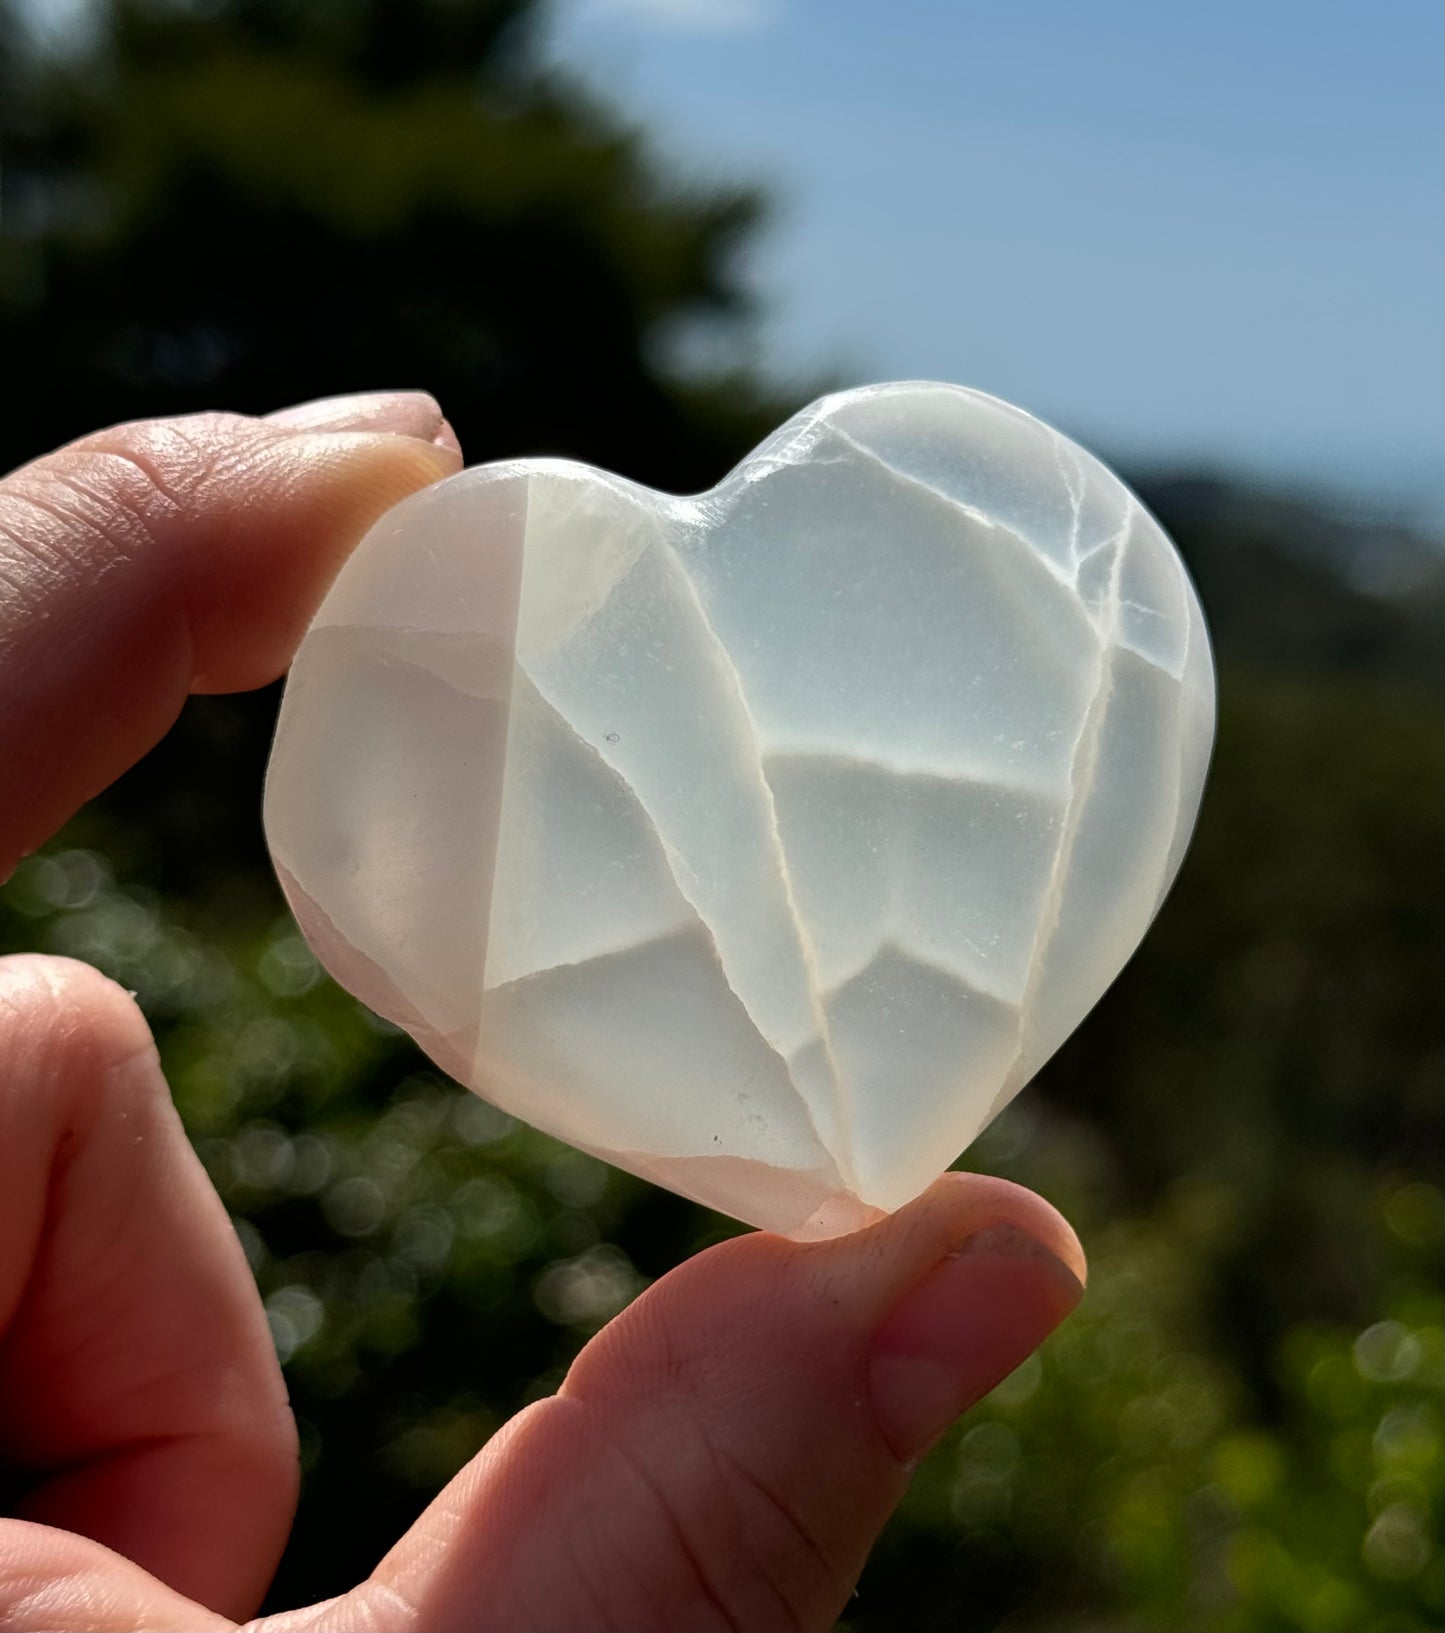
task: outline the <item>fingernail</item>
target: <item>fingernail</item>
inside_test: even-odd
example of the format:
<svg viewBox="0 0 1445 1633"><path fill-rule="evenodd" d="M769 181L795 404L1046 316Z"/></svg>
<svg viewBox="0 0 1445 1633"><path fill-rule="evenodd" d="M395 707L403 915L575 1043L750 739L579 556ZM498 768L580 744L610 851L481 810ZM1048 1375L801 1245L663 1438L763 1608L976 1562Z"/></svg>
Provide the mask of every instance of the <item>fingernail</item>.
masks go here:
<svg viewBox="0 0 1445 1633"><path fill-rule="evenodd" d="M265 416L270 423L289 429L309 431L373 431L404 435L430 442L450 438L452 447L456 442L436 400L429 393L418 391L382 391L325 398L286 408Z"/></svg>
<svg viewBox="0 0 1445 1633"><path fill-rule="evenodd" d="M900 1462L913 1463L953 1421L1024 1361L1076 1306L1083 1294L1080 1280L1058 1257L1015 1225L1001 1222L971 1236L895 1305L876 1332L870 1352L870 1386L875 1415L884 1438Z"/></svg>
<svg viewBox="0 0 1445 1633"><path fill-rule="evenodd" d="M431 440L438 446L455 453L460 459L464 453L456 433L448 420L443 418L437 431Z"/></svg>

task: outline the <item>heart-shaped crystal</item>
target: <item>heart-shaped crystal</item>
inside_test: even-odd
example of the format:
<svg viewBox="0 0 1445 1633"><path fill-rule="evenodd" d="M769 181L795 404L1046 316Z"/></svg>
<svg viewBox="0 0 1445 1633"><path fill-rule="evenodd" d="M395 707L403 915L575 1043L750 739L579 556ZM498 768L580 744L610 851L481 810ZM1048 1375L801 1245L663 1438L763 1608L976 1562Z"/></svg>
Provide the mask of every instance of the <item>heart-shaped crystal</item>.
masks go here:
<svg viewBox="0 0 1445 1633"><path fill-rule="evenodd" d="M908 1201L948 1165L1063 1041L1132 954L1180 863L1201 791L1213 730L1213 672L1202 614L1173 546L1132 494L1092 456L1027 414L979 393L947 385L901 383L832 395L795 417L710 493L677 499L580 465L539 458L471 469L397 506L364 539L322 606L291 670L268 779L265 823L278 872L304 932L331 973L471 1087L540 1128L738 1218L800 1236L848 1230Z"/></svg>

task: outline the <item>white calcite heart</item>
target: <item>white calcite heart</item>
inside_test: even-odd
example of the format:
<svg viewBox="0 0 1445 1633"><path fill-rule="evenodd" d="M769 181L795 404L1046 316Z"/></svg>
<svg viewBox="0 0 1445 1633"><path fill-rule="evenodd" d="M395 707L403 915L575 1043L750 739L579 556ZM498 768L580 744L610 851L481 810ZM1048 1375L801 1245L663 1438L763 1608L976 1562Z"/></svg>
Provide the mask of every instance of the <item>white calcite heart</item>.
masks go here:
<svg viewBox="0 0 1445 1633"><path fill-rule="evenodd" d="M1194 820L1213 734L1214 678L1202 612L1171 543L1133 495L1092 456L1027 414L978 392L941 384L889 384L827 397L790 421L716 488L696 498L665 496L588 467L540 458L471 469L399 505L374 527L340 575L298 652L283 704L266 790L266 831L280 878L305 935L336 979L414 1036L439 1064L504 1109L607 1160L747 1221L803 1237L854 1228L908 1201L944 1169L1059 1046L1131 956L1176 872Z"/></svg>

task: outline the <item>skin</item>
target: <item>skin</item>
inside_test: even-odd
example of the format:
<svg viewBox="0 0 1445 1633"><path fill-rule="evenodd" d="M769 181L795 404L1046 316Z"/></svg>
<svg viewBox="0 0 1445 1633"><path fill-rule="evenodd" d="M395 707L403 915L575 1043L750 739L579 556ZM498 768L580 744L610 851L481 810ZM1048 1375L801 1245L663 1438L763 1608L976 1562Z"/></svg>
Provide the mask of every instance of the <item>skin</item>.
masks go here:
<svg viewBox="0 0 1445 1633"><path fill-rule="evenodd" d="M444 1490L365 1582L335 1601L244 1624L264 1629L759 1630L831 1627L918 1459L949 1423L1030 1354L1080 1298L1084 1258L1070 1226L1041 1198L998 1179L950 1173L909 1207L856 1235L803 1246L762 1232L717 1245L664 1276L580 1352L560 1390L510 1422ZM0 1461L22 1496L0 1523L0 1629L231 1629L256 1610L285 1543L298 1488L296 1432L256 1289L225 1211L184 1136L139 1009L96 970L60 958L0 958ZM189 692L251 689L282 673L328 583L363 532L393 502L460 467L460 451L436 404L422 393L389 393L310 404L264 420L219 414L109 428L22 468L0 485L0 878L167 731Z"/></svg>

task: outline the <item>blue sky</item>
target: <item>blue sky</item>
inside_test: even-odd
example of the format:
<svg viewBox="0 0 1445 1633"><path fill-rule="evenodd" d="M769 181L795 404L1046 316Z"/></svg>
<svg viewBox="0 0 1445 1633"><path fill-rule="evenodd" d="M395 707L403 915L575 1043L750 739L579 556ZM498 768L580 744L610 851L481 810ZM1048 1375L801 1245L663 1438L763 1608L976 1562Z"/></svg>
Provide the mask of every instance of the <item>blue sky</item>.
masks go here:
<svg viewBox="0 0 1445 1633"><path fill-rule="evenodd" d="M1404 505L1433 520L1441 509L1442 185L1441 9L1435 0L1210 0L693 0L559 0L552 51L651 129L681 169L704 179L756 178L772 186L780 208L748 266L765 303L764 355L785 371L825 367L847 380L935 376L970 383L1020 403L1124 463L1201 462Z"/></svg>

